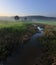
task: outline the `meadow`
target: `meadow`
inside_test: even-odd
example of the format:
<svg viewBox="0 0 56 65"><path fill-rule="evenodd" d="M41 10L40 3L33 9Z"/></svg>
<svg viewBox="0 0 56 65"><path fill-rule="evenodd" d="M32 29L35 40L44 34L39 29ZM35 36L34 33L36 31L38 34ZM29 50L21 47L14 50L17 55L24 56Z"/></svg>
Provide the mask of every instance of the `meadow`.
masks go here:
<svg viewBox="0 0 56 65"><path fill-rule="evenodd" d="M49 25L56 26L56 21L52 21L51 19L51 21L45 20L40 20L36 21L0 21L0 28L7 27L19 27L17 26L21 27L19 26L24 26L24 24L32 24L36 23L45 24Z"/></svg>
<svg viewBox="0 0 56 65"><path fill-rule="evenodd" d="M45 20L41 20L36 22L39 23L51 25L56 25L56 21L52 20L54 21L50 20L52 21Z"/></svg>
<svg viewBox="0 0 56 65"><path fill-rule="evenodd" d="M41 37L38 39L43 47L43 50L42 51L43 51L43 60L41 56L40 60L42 62L43 65L48 65L49 64L49 61L47 62L47 60L50 60L50 58L52 59L53 57L56 57L56 22L55 21L37 21L37 22L29 22L29 21L23 21L21 22L21 21L0 21L0 62L2 60L3 61L6 60L7 57L9 56L11 56L12 53L15 52L18 49L18 45L20 47L21 44L22 46L28 42L32 35L34 35L37 32L36 28L33 26L35 24L39 25L40 24L45 26L45 29L44 32L45 32L45 34L44 37ZM53 56L52 58L50 57ZM42 60L44 61L42 62ZM46 63L44 64L44 62ZM47 44L47 43L49 43ZM45 56L45 55L47 55ZM48 63L48 64L47 63Z"/></svg>

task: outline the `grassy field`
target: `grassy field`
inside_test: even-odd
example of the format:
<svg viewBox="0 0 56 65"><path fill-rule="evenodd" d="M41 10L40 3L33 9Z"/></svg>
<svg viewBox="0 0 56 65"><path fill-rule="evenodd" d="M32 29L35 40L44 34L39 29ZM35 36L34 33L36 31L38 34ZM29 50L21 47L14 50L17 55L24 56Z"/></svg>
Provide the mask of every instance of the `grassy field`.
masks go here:
<svg viewBox="0 0 56 65"><path fill-rule="evenodd" d="M11 22L3 21L1 22L0 23L0 28L7 27L15 27L20 26L18 27L23 26L23 23L21 22Z"/></svg>
<svg viewBox="0 0 56 65"><path fill-rule="evenodd" d="M22 21L24 22L18 21L0 21L0 28L7 27L19 27L17 26L21 27L19 26L24 26L24 24L36 23L45 24L52 25L56 26L56 21L48 21L44 20L46 21L40 20L38 21L33 22L29 21Z"/></svg>
<svg viewBox="0 0 56 65"><path fill-rule="evenodd" d="M38 21L33 22L31 21L0 21L0 29L3 28L9 28L7 27L17 29L23 30L22 31L26 29L26 26L31 25L35 23L36 24L40 24L38 23L43 24L45 24L53 26L53 30L56 30L56 21L48 21L44 20L46 21L40 20Z"/></svg>
<svg viewBox="0 0 56 65"><path fill-rule="evenodd" d="M51 25L56 25L56 21L48 21L44 20L46 21L41 20L36 22L39 23Z"/></svg>

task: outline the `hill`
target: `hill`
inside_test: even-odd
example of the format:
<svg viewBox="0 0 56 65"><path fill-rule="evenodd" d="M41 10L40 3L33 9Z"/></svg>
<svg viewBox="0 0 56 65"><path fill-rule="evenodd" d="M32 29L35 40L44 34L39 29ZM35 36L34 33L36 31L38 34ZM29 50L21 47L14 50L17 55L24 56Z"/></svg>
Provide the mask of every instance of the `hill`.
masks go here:
<svg viewBox="0 0 56 65"><path fill-rule="evenodd" d="M42 16L22 16L22 18L21 16L19 20L25 20L26 17L26 20L55 20L56 22L56 17L52 17ZM3 16L5 17L0 17L0 20L13 20L14 22L14 16L8 17L7 17Z"/></svg>
<svg viewBox="0 0 56 65"><path fill-rule="evenodd" d="M56 17L52 17L40 16L27 16L26 15L27 19L31 19L42 20L56 20Z"/></svg>

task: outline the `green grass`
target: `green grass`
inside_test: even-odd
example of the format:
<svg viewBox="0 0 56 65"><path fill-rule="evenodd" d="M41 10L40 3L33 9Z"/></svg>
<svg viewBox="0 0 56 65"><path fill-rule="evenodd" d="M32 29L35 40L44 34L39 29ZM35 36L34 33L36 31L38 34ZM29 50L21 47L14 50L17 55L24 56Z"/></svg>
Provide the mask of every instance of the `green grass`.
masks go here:
<svg viewBox="0 0 56 65"><path fill-rule="evenodd" d="M52 21L51 19L51 21L45 20L39 20L35 23L39 23L51 25L56 25L56 21Z"/></svg>
<svg viewBox="0 0 56 65"><path fill-rule="evenodd" d="M35 23L46 24L54 26L56 26L56 21L48 21L44 20L46 21L40 20L39 20L35 22L27 21L22 21L24 22L18 21L0 21L0 28L2 28L6 27L7 29L7 27L20 28L25 28L25 26L30 25ZM56 31L56 28L55 29Z"/></svg>
<svg viewBox="0 0 56 65"><path fill-rule="evenodd" d="M31 21L25 22L27 21L20 22L22 21L0 21L0 27L4 27L17 26L21 26L25 23L28 23L26 24L31 23L32 23ZM33 22L34 23L39 23L51 25L56 25L56 21L48 21L44 20L46 21L42 20L37 20L39 21Z"/></svg>
<svg viewBox="0 0 56 65"><path fill-rule="evenodd" d="M21 22L0 22L0 28L7 27L15 27L20 26L18 27L23 26L23 23Z"/></svg>

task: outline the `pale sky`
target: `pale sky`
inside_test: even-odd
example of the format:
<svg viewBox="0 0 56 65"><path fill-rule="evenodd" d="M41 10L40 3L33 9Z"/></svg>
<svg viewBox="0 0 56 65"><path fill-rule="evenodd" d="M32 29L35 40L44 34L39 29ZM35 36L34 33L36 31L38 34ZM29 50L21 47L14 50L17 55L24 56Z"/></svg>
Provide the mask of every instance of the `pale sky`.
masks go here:
<svg viewBox="0 0 56 65"><path fill-rule="evenodd" d="M0 16L12 16L17 15L21 16L32 15L40 15L49 16L54 17L52 16L56 17L56 0L0 0Z"/></svg>

